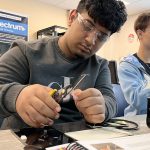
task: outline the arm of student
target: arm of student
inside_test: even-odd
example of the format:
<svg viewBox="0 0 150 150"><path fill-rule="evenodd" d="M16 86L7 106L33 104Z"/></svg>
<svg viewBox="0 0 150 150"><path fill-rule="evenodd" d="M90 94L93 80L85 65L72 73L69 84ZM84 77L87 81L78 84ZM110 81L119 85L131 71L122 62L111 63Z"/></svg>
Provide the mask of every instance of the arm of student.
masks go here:
<svg viewBox="0 0 150 150"><path fill-rule="evenodd" d="M124 93L125 98L129 104L132 108L132 110L130 110L132 114L133 115L146 113L147 103L147 97L149 97L150 95L150 79L148 75L142 75L140 70L132 65L126 62L122 62L119 67L118 72L120 84Z"/></svg>

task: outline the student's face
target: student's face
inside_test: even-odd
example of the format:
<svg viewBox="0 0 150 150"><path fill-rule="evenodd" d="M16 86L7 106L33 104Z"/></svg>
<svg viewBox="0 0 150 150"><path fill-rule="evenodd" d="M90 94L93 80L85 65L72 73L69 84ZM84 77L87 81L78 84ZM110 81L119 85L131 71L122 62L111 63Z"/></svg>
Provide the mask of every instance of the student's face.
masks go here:
<svg viewBox="0 0 150 150"><path fill-rule="evenodd" d="M150 51L150 25L144 30L146 31L140 31L139 38L140 42L144 48Z"/></svg>
<svg viewBox="0 0 150 150"><path fill-rule="evenodd" d="M97 52L107 40L109 37L111 33L110 31L103 27L98 24L94 23L93 19L89 17L89 15L85 12L81 13L81 14L74 10L74 11L71 12L69 18L69 28L65 35L66 37L66 42L68 53L70 56L71 57L80 57L87 58L91 56Z"/></svg>

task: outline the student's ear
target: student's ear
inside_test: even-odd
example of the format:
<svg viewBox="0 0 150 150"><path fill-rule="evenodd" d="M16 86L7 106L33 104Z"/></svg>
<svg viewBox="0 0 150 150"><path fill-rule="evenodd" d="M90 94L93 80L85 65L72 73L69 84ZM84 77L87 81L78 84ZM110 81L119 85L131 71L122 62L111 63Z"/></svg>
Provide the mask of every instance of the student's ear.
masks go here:
<svg viewBox="0 0 150 150"><path fill-rule="evenodd" d="M137 36L139 40L142 38L143 31L139 29L136 31Z"/></svg>
<svg viewBox="0 0 150 150"><path fill-rule="evenodd" d="M76 19L77 15L77 10L73 9L75 10L71 10L69 13L68 24L68 26L71 26L72 22Z"/></svg>

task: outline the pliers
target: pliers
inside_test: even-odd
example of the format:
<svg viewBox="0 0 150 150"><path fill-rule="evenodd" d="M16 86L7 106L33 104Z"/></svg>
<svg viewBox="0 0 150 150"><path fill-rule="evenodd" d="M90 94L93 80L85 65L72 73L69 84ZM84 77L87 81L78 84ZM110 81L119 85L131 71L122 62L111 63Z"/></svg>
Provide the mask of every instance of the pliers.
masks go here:
<svg viewBox="0 0 150 150"><path fill-rule="evenodd" d="M56 102L60 103L63 102L63 98L64 98L72 92L81 82L88 74L83 74L79 80L80 81L78 81L72 86L71 84L64 87L58 90L56 89L52 89L49 93L49 95L53 97L54 98Z"/></svg>

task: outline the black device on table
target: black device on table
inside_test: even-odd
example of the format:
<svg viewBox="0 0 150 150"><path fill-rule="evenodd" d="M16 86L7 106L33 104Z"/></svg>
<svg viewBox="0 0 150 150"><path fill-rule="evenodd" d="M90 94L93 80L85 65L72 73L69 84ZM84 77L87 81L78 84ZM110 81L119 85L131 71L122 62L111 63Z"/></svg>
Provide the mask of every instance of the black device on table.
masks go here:
<svg viewBox="0 0 150 150"><path fill-rule="evenodd" d="M25 148L23 149L28 150L45 150L45 148L54 146L74 141L72 139L64 135L65 134L51 127L45 127L43 128L36 128L38 129L32 128L28 128L22 129L19 131L14 133L16 133L20 138L23 134L24 135L27 137L26 144Z"/></svg>
<svg viewBox="0 0 150 150"><path fill-rule="evenodd" d="M86 125L84 121L80 121L76 122L70 122L66 123L56 124L53 126L52 127L46 126L43 128L27 128L21 129L17 131L14 132L20 137L23 135L24 135L27 137L26 144L27 144L24 149L27 150L43 150L48 147L50 147L67 143L70 143L75 141L75 139L73 139L65 135L64 133L73 131L77 131L87 129L89 129Z"/></svg>
<svg viewBox="0 0 150 150"><path fill-rule="evenodd" d="M22 129L19 131L15 132L20 138L23 134L24 135L27 137L26 144L27 144L24 149L27 150L44 150L45 148L61 144L63 144L64 140L63 142L63 135L64 137L63 133L60 132L50 127L46 127L42 128L26 128Z"/></svg>

